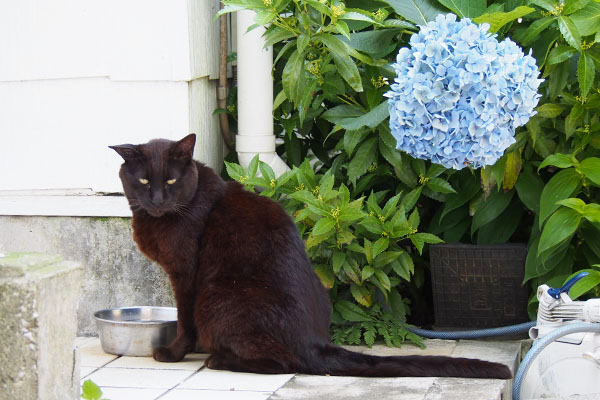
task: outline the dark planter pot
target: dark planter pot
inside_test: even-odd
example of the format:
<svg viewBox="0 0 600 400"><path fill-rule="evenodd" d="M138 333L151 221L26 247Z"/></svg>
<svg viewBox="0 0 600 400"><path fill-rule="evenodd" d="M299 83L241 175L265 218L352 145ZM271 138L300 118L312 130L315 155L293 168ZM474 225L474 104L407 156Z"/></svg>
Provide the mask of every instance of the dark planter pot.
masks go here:
<svg viewBox="0 0 600 400"><path fill-rule="evenodd" d="M430 260L432 280L435 321L435 327L444 329L489 328L505 326L529 321L527 310L528 298L528 288L521 286L524 275L527 246L522 244L487 245L442 244L430 246Z"/></svg>

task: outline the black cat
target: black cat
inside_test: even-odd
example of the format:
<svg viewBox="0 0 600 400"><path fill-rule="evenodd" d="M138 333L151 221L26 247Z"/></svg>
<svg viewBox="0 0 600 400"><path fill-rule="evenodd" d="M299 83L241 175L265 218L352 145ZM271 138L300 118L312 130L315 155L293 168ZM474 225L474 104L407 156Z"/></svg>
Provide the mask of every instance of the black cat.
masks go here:
<svg viewBox="0 0 600 400"><path fill-rule="evenodd" d="M161 139L153 140L145 144L110 146L126 160L120 170L120 177L133 214L134 238L143 254L162 265L169 277L175 294L178 311L177 338L168 346L155 349L153 356L157 361L174 362L180 360L198 344L212 355L205 362L209 368L262 373L294 373L384 377L417 376L442 376L509 379L512 373L505 365L478 360L435 356L408 356L380 357L355 353L333 345L329 340L330 303L325 290L313 270L296 227L292 220L277 203L248 191L236 182L225 182L208 167L192 159L196 136L192 134L177 142Z"/></svg>

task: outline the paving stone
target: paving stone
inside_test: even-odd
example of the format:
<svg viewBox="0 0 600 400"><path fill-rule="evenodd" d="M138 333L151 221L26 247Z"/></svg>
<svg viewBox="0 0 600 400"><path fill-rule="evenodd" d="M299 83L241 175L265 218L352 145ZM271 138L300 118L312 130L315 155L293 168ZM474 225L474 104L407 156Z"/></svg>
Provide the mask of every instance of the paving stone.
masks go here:
<svg viewBox="0 0 600 400"><path fill-rule="evenodd" d="M503 397L503 390L507 385L507 381L502 380L482 379L448 378L436 378L433 384L429 389L424 397L424 400L500 400L502 399L507 400L511 397Z"/></svg>
<svg viewBox="0 0 600 400"><path fill-rule="evenodd" d="M395 399L414 400L510 400L511 381L497 380L453 378L373 378L339 377L298 375L277 391L270 399L281 400L323 399L331 400L355 398L373 398L379 400ZM345 346L349 350L364 353L387 356L396 355L443 355L457 357L477 358L506 364L514 370L521 346L519 341L461 341L425 340L426 348L422 350L414 346L404 346L400 349L377 345L370 348L363 346Z"/></svg>
<svg viewBox="0 0 600 400"><path fill-rule="evenodd" d="M270 399L275 400L314 400L318 399L337 400L344 400L354 398L359 398L383 400L396 400L400 398L404 400L424 400L425 395L434 382L436 378L366 378L298 375L287 384L276 392Z"/></svg>

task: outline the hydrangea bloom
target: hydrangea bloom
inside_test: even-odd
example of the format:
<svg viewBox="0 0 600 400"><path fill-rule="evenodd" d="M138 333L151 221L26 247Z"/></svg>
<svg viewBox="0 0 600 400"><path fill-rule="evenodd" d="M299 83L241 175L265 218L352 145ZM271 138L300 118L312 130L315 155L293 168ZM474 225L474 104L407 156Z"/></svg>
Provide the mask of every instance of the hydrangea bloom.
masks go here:
<svg viewBox="0 0 600 400"><path fill-rule="evenodd" d="M393 67L398 75L385 96L389 98L390 128L397 141L397 147L417 158L429 159L448 168L461 169L468 165L476 168L495 163L514 141L515 128L524 125L534 113L540 95L536 92L542 80L538 78L539 72L534 59L529 55L524 55L520 47L508 38L499 43L495 35L489 34L489 24L476 25L467 18L457 21L454 14L438 15L435 21L429 22L410 38L410 47L400 49Z"/></svg>

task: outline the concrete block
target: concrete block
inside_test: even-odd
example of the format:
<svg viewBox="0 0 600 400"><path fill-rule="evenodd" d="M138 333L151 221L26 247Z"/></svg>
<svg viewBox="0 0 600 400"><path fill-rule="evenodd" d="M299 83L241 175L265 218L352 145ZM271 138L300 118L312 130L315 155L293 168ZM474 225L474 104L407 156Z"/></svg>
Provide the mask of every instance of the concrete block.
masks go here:
<svg viewBox="0 0 600 400"><path fill-rule="evenodd" d="M78 399L79 373L74 345L77 331L77 308L81 287L83 267L79 263L61 260L62 257L29 253L8 253L0 251L0 326L2 330L0 337L0 400L32 400L36 399L53 400Z"/></svg>
<svg viewBox="0 0 600 400"><path fill-rule="evenodd" d="M85 267L85 278L78 311L78 336L98 335L93 317L94 312L105 308L142 305L155 306L175 306L174 299L168 278L160 266L151 262L141 254L132 238L131 218L62 217L10 216L0 216L0 248L11 249L15 251L32 251L53 254L61 254L67 259L81 262Z"/></svg>

